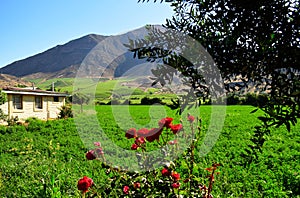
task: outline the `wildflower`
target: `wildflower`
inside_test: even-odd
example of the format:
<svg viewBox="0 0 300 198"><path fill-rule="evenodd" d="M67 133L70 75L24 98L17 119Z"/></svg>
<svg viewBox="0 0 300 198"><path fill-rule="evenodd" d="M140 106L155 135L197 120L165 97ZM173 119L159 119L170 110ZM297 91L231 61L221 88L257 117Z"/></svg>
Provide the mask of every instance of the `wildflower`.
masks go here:
<svg viewBox="0 0 300 198"><path fill-rule="evenodd" d="M99 147L101 146L101 143L99 142L94 142L94 146Z"/></svg>
<svg viewBox="0 0 300 198"><path fill-rule="evenodd" d="M176 181L178 181L180 178L180 174L175 172L172 172L171 177Z"/></svg>
<svg viewBox="0 0 300 198"><path fill-rule="evenodd" d="M92 160L96 159L96 157L94 153L94 150L91 150L87 152L86 155L87 160Z"/></svg>
<svg viewBox="0 0 300 198"><path fill-rule="evenodd" d="M143 137L137 137L135 140L135 144L140 145L145 143L145 138Z"/></svg>
<svg viewBox="0 0 300 198"><path fill-rule="evenodd" d="M147 137L148 136L149 130L145 128L141 128L143 129L139 129L137 132L137 136L140 137Z"/></svg>
<svg viewBox="0 0 300 198"><path fill-rule="evenodd" d="M175 183L174 184L173 182L172 187L177 189L178 188L180 187L180 183L178 182Z"/></svg>
<svg viewBox="0 0 300 198"><path fill-rule="evenodd" d="M141 186L139 182L135 182L134 185L135 190L136 189L141 187L139 186Z"/></svg>
<svg viewBox="0 0 300 198"><path fill-rule="evenodd" d="M171 124L173 120L173 118L167 117L162 119L158 122L158 124L160 128L165 127L170 128Z"/></svg>
<svg viewBox="0 0 300 198"><path fill-rule="evenodd" d="M178 141L177 140L173 140L168 142L171 146L172 145L178 144Z"/></svg>
<svg viewBox="0 0 300 198"><path fill-rule="evenodd" d="M128 129L125 135L125 137L129 139L133 138L137 136L136 131L136 129L135 128L132 128Z"/></svg>
<svg viewBox="0 0 300 198"><path fill-rule="evenodd" d="M125 186L123 187L123 191L125 194L129 194L129 190L130 190L129 186Z"/></svg>
<svg viewBox="0 0 300 198"><path fill-rule="evenodd" d="M182 124L177 124L175 125L171 125L170 127L173 133L173 134L177 134L178 132L182 130L183 126L182 128Z"/></svg>
<svg viewBox="0 0 300 198"><path fill-rule="evenodd" d="M95 151L96 154L99 155L103 155L104 153L103 149L101 148L97 148Z"/></svg>
<svg viewBox="0 0 300 198"><path fill-rule="evenodd" d="M84 178L79 179L78 184L77 183L78 190L80 190L84 193L88 191L89 188L93 185L93 181L92 179L87 177L87 176L82 177Z"/></svg>
<svg viewBox="0 0 300 198"><path fill-rule="evenodd" d="M188 118L187 118L190 123L194 122L195 118L194 116L190 115L188 115Z"/></svg>
<svg viewBox="0 0 300 198"><path fill-rule="evenodd" d="M155 140L159 140L159 138L162 132L162 129L156 128L151 128L153 129L149 130L148 136L146 137L147 141L152 142Z"/></svg>
<svg viewBox="0 0 300 198"><path fill-rule="evenodd" d="M131 149L133 150L137 150L139 146L136 144L132 144Z"/></svg>
<svg viewBox="0 0 300 198"><path fill-rule="evenodd" d="M170 176L171 174L171 172L166 168L164 168L164 170L163 168L161 172L163 176Z"/></svg>

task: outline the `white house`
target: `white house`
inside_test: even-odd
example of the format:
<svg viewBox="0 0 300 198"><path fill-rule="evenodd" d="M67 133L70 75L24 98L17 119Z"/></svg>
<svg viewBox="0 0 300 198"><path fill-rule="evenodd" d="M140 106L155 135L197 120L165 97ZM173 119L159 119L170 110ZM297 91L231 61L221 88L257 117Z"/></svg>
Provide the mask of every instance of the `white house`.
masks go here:
<svg viewBox="0 0 300 198"><path fill-rule="evenodd" d="M8 87L2 89L2 93L3 92L7 94L7 102L0 106L4 113L10 117L17 117L22 120L24 120L30 117L35 117L44 120L53 119L57 118L61 108L65 103L65 98L69 95L63 93L48 91L39 90L31 88L22 88Z"/></svg>

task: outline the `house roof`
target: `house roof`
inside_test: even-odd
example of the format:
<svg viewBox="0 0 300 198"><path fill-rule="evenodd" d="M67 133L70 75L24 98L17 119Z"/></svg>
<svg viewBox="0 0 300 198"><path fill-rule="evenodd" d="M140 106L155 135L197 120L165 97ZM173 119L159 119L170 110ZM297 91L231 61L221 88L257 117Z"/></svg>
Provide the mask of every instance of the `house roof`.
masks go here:
<svg viewBox="0 0 300 198"><path fill-rule="evenodd" d="M58 92L46 91L37 89L29 88L24 88L10 87L6 87L2 89L3 92L7 94L14 94L31 95L49 96L54 96L65 97L69 96L69 94Z"/></svg>

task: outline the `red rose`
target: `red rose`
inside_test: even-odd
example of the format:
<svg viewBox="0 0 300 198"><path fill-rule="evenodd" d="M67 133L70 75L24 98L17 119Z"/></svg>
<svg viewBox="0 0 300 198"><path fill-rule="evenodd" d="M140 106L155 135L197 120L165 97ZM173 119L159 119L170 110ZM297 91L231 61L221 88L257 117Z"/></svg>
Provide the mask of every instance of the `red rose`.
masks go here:
<svg viewBox="0 0 300 198"><path fill-rule="evenodd" d="M168 142L171 146L172 145L178 144L178 141L177 140L173 140Z"/></svg>
<svg viewBox="0 0 300 198"><path fill-rule="evenodd" d="M163 168L161 172L163 176L170 176L171 175L170 171L166 168L164 168L164 170Z"/></svg>
<svg viewBox="0 0 300 198"><path fill-rule="evenodd" d="M137 132L137 136L140 137L147 137L148 136L149 130L145 128L141 128L143 129L139 129Z"/></svg>
<svg viewBox="0 0 300 198"><path fill-rule="evenodd" d="M96 159L96 156L94 154L94 150L91 150L87 152L86 155L87 160L92 160Z"/></svg>
<svg viewBox="0 0 300 198"><path fill-rule="evenodd" d="M125 137L129 139L133 138L137 136L136 131L136 129L135 128L132 128L128 129L125 135Z"/></svg>
<svg viewBox="0 0 300 198"><path fill-rule="evenodd" d="M173 120L173 118L167 117L162 119L158 122L158 124L160 128L165 127L170 128L171 124Z"/></svg>
<svg viewBox="0 0 300 198"><path fill-rule="evenodd" d="M188 115L188 120L191 124L195 119L195 117L191 115Z"/></svg>
<svg viewBox="0 0 300 198"><path fill-rule="evenodd" d="M162 131L162 129L156 128L152 128L149 132L147 138L146 136L147 141L152 142L155 140L159 140L159 136L161 135Z"/></svg>
<svg viewBox="0 0 300 198"><path fill-rule="evenodd" d="M180 183L178 181L177 183L173 183L172 186L172 187L177 189L178 188L180 187Z"/></svg>
<svg viewBox="0 0 300 198"><path fill-rule="evenodd" d="M84 178L79 179L78 184L77 183L78 190L80 190L84 193L88 191L89 188L93 185L93 181L92 179L87 177L87 176L82 177Z"/></svg>
<svg viewBox="0 0 300 198"><path fill-rule="evenodd" d="M176 181L178 181L180 178L180 174L175 172L172 172L171 177Z"/></svg>
<svg viewBox="0 0 300 198"><path fill-rule="evenodd" d="M132 144L131 149L133 150L137 150L139 146L136 144Z"/></svg>
<svg viewBox="0 0 300 198"><path fill-rule="evenodd" d="M136 189L141 187L139 186L141 186L139 182L135 182L134 185L135 190Z"/></svg>
<svg viewBox="0 0 300 198"><path fill-rule="evenodd" d="M125 194L129 194L129 190L130 190L129 186L125 186L123 187L123 191Z"/></svg>
<svg viewBox="0 0 300 198"><path fill-rule="evenodd" d="M97 148L95 151L95 152L99 157L99 155L103 155L104 153L102 148Z"/></svg>
<svg viewBox="0 0 300 198"><path fill-rule="evenodd" d="M170 125L172 126L170 127L173 133L173 134L177 134L178 132L182 130L183 126L182 128L182 124L178 124L174 125Z"/></svg>
<svg viewBox="0 0 300 198"><path fill-rule="evenodd" d="M145 143L145 138L143 137L137 137L135 140L135 144L140 145Z"/></svg>

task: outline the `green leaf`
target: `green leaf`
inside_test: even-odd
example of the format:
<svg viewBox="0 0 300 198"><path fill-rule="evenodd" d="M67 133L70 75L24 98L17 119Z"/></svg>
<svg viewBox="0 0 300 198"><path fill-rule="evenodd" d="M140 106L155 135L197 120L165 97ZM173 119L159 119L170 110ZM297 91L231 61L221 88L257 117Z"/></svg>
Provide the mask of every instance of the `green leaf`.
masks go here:
<svg viewBox="0 0 300 198"><path fill-rule="evenodd" d="M249 113L251 114L256 112L257 110L258 112L258 108L257 108L253 110Z"/></svg>

